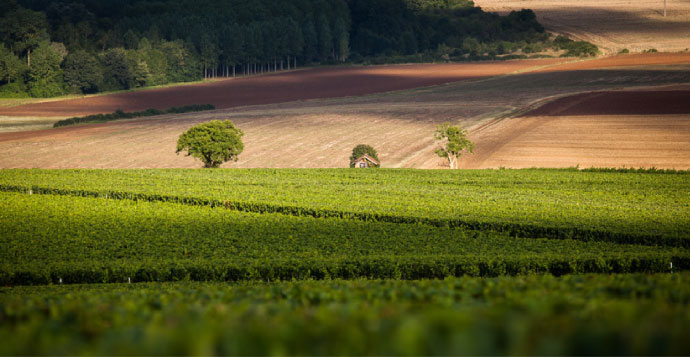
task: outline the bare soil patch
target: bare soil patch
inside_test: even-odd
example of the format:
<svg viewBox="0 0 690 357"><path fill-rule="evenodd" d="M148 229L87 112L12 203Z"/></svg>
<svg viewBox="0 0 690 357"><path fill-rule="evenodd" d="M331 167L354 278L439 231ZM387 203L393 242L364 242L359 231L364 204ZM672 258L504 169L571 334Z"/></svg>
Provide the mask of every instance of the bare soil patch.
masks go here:
<svg viewBox="0 0 690 357"><path fill-rule="evenodd" d="M657 65L690 64L690 53L684 52L682 53L660 53L638 54L628 54L606 57L602 57L594 59L588 59L560 64L555 66L545 67L538 70L546 72L553 71L571 71L612 68L621 67L647 67ZM690 45L690 40L687 44Z"/></svg>
<svg viewBox="0 0 690 357"><path fill-rule="evenodd" d="M667 0L667 16L663 16L663 1L629 0L612 0L608 1L592 0L475 0L475 3L487 11L504 13L525 8L534 10L539 22L543 24L547 30L594 43L600 47L605 54L614 54L625 48L633 52L640 52L653 48L665 52L673 52L684 51L690 47L690 2L683 0Z"/></svg>
<svg viewBox="0 0 690 357"><path fill-rule="evenodd" d="M658 91L623 91L583 93L558 99L544 105L539 108L524 115L525 116L561 116L626 115L653 115L676 114L690 114L690 91L684 90L660 90Z"/></svg>
<svg viewBox="0 0 690 357"><path fill-rule="evenodd" d="M653 92L658 85L670 90L688 90L690 68L687 64L661 65L521 73L415 89L344 98L319 99L248 107L228 108L211 112L189 113L109 123L16 133L0 133L0 168L36 167L45 168L154 168L201 167L200 162L175 153L175 144L178 136L192 125L212 119L230 119L245 132L245 149L237 163L226 163L223 167L347 167L351 149L358 144L369 144L376 147L384 167L442 168L445 162L434 154L433 132L437 124L447 121L464 125L477 145L476 154L460 159L466 167L597 166L631 166L635 164L662 167L683 168L687 161L686 115L528 117L514 118L514 114L539 103L574 93L598 92L623 88L640 88ZM626 140L638 148L638 155L646 154L646 161L623 155L630 148L621 146L604 149L600 146ZM648 150L664 143L676 143L676 147ZM627 138L623 136L628 127L633 129ZM523 143L528 139L537 144L530 146ZM578 133L584 137L567 137ZM589 65L597 61L583 61Z"/></svg>
<svg viewBox="0 0 690 357"><path fill-rule="evenodd" d="M150 108L163 109L175 106L195 104L213 104L219 109L311 99L353 96L436 85L445 83L482 78L563 62L561 58L531 60L441 64L428 64L350 67L315 68L255 77L248 77L214 81L196 85L186 85L51 102L31 104L0 109L0 115L6 116L65 117L114 112L117 108L126 111L138 111Z"/></svg>
<svg viewBox="0 0 690 357"><path fill-rule="evenodd" d="M491 130L481 134L477 141L476 155L468 156L462 163L461 168L490 168L569 167L634 167L674 169L690 169L690 114L653 116L645 115L551 116L547 117L539 116L516 118L505 120L495 126Z"/></svg>

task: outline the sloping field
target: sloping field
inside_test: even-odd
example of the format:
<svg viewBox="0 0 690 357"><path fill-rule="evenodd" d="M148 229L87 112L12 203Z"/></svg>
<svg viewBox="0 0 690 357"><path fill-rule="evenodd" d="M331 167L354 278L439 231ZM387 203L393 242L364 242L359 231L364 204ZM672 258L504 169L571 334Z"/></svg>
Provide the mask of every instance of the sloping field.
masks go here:
<svg viewBox="0 0 690 357"><path fill-rule="evenodd" d="M504 120L488 131L480 134L481 139L477 139L476 155L468 156L461 166L465 168L493 168L504 167L517 168L540 167L636 167L690 170L690 114L650 116L646 115L547 116L530 116Z"/></svg>
<svg viewBox="0 0 690 357"><path fill-rule="evenodd" d="M245 149L237 163L227 163L224 167L346 167L351 150L357 144L364 143L376 146L384 167L444 168L444 161L434 154L433 132L437 124L447 121L461 123L470 130L471 137L477 144L476 154L462 158L460 163L466 167L580 166L631 166L636 163L615 155L598 163L597 158L604 158L603 150L593 148L591 161L580 160L576 150L574 156L562 155L547 161L538 159L549 152L538 146L530 147L529 160L514 163L501 159L503 150L524 134L544 123L538 119L531 127L526 118L508 119L557 98L579 93L626 88L648 91L659 86L671 86L666 89L687 90L683 85L690 83L690 64L659 65L661 55L647 56L624 56L623 63L634 57L641 59L635 67L610 67L616 63L610 59L582 61L576 64L593 68L599 64L606 69L536 71L390 93L334 99L323 99L155 117L144 119L17 133L0 133L0 168L152 168L201 167L199 162L182 155L175 155L175 144L178 136L192 125L212 119L230 119L245 132ZM645 166L683 168L688 166L684 149L688 145L683 133L688 130L682 113L672 122L641 120L648 126L638 136L640 148L666 142L668 132L682 137L674 139L679 150L678 156L662 150L646 150ZM601 142L610 144L616 137L596 138L601 131L589 126L585 139L577 138L578 146L600 148ZM690 54L677 54L670 63L690 62ZM623 135L627 126L622 121L613 132ZM548 143L561 149L563 137ZM559 126L558 130L576 133L566 126ZM563 121L563 125L575 122Z"/></svg>
<svg viewBox="0 0 690 357"><path fill-rule="evenodd" d="M531 112L524 115L528 116L573 116L622 115L656 115L679 114L690 114L690 90L647 90L645 91L631 91L597 92L584 93L558 99L546 104Z"/></svg>
<svg viewBox="0 0 690 357"><path fill-rule="evenodd" d="M383 66L315 68L255 77L248 77L216 81L194 85L185 85L59 101L32 104L0 109L0 116L40 116L63 117L113 112L117 109L128 111L138 111L150 108L163 109L171 107L195 104L213 104L219 109L243 106L286 102L299 100L351 96L414 88L472 79L483 78L558 63L564 61L559 59L541 59L539 60L509 61L451 64L428 64Z"/></svg>
<svg viewBox="0 0 690 357"><path fill-rule="evenodd" d="M477 134L477 155L467 158L464 163L465 168L509 167L514 168L541 167L651 167L671 169L690 169L690 91L661 88L655 90L638 90L589 92L558 98L519 117L503 120Z"/></svg>
<svg viewBox="0 0 690 357"><path fill-rule="evenodd" d="M690 2L681 0L667 0L667 15L663 16L664 1L624 0L601 1L597 0L475 0L474 2L486 11L504 13L525 8L534 10L538 20L547 30L594 43L606 54L614 54L625 48L634 53L654 48L660 51L671 52L686 51L690 46Z"/></svg>

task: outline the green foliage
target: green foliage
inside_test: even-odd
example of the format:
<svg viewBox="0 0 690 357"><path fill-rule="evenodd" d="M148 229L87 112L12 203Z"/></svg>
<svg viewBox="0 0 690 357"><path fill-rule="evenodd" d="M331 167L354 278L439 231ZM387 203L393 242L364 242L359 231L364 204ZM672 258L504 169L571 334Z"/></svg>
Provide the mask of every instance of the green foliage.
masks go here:
<svg viewBox="0 0 690 357"><path fill-rule="evenodd" d="M26 86L23 81L17 81L12 83L0 86L0 98L24 98L29 97Z"/></svg>
<svg viewBox="0 0 690 357"><path fill-rule="evenodd" d="M465 171L374 170L0 170L0 287L0 355L232 354L365 355L555 354L572 355L688 354L687 332L690 327L690 233L687 171L572 169L554 170L487 170Z"/></svg>
<svg viewBox="0 0 690 357"><path fill-rule="evenodd" d="M2 44L0 44L0 82L4 82L9 84L20 79L26 67L19 58Z"/></svg>
<svg viewBox="0 0 690 357"><path fill-rule="evenodd" d="M502 231L518 237L539 237L682 247L690 247L690 222L686 219L690 205L688 173L583 172L575 169L553 170L461 170L435 171L413 170L260 170L15 170L0 170L0 190L95 197L104 196L207 206L226 207L246 212L273 213L300 216L345 218L366 222L412 223L443 227L460 227L469 229Z"/></svg>
<svg viewBox="0 0 690 357"><path fill-rule="evenodd" d="M103 86L105 90L114 90L129 89L135 86L135 75L132 62L131 62L126 50L122 48L116 48L105 51L101 56L101 63L103 67L103 77L104 79Z"/></svg>
<svg viewBox="0 0 690 357"><path fill-rule="evenodd" d="M76 355L190 355L205 354L236 355L326 355L685 355L689 352L686 337L690 322L688 307L690 279L687 273L678 274L594 275L555 277L542 275L514 278L468 278L415 281L313 281L237 284L163 283L7 288L0 290L0 303L3 307L0 328L0 355L41 355L45 354Z"/></svg>
<svg viewBox="0 0 690 357"><path fill-rule="evenodd" d="M81 50L68 54L63 64L64 79L67 84L74 92L87 93L94 93L98 91L99 87L103 81L103 73L98 60L85 51Z"/></svg>
<svg viewBox="0 0 690 357"><path fill-rule="evenodd" d="M101 123L121 119L127 119L160 115L164 114L193 112L210 110L214 110L216 107L210 104L204 105L191 105L179 107L172 107L165 110L160 110L151 108L144 111L136 112L125 112L118 110L110 114L99 114L80 117L75 117L62 120L54 123L53 127L58 127L78 124L93 123Z"/></svg>
<svg viewBox="0 0 690 357"><path fill-rule="evenodd" d="M231 160L238 161L238 155L242 152L244 147L241 138L244 134L240 129L236 128L230 120L213 120L208 122L197 125L191 128L180 136L177 143L177 154L181 151L188 151L187 156L192 156L201 160L204 164L204 168L217 168L223 163Z"/></svg>
<svg viewBox="0 0 690 357"><path fill-rule="evenodd" d="M60 65L62 61L62 56L47 42L42 42L35 50L33 56L32 64L26 73L26 81L29 94L33 97L51 97L60 95L65 93L65 87L63 79L63 74Z"/></svg>
<svg viewBox="0 0 690 357"><path fill-rule="evenodd" d="M6 288L0 291L3 321L0 327L0 355L41 355L45 354L76 355L192 355L203 354L238 355L501 355L688 355L686 339L690 318L687 312L690 278L684 274L595 275L556 277L542 275L514 278L468 278L415 281L313 281L237 284L164 283Z"/></svg>
<svg viewBox="0 0 690 357"><path fill-rule="evenodd" d="M48 25L45 14L41 12L29 10L22 7L17 7L12 11L4 14L0 19L0 38L4 41L8 48L15 52L15 54L20 55L27 54L27 65L31 68L31 51L38 47L40 43L49 40L47 31Z"/></svg>
<svg viewBox="0 0 690 357"><path fill-rule="evenodd" d="M472 154L475 145L467 138L467 131L458 126L453 126L449 123L444 123L437 126L434 139L441 142L440 144L440 148L435 151L438 156L448 159L449 163L451 169L457 169L457 160L462 154L464 150Z"/></svg>
<svg viewBox="0 0 690 357"><path fill-rule="evenodd" d="M352 153L350 157L350 167L354 167L354 161L365 154L374 159L380 162L380 161L377 155L377 152L372 146L364 144L360 144L353 148ZM373 166L376 167L380 167L380 164Z"/></svg>
<svg viewBox="0 0 690 357"><path fill-rule="evenodd" d="M626 48L625 48L621 50L617 53L620 54L628 54L629 52L630 51Z"/></svg>
<svg viewBox="0 0 690 357"><path fill-rule="evenodd" d="M597 55L599 51L597 46L585 41L574 41L562 35L558 35L553 41L555 48L568 51L561 57L592 57Z"/></svg>
<svg viewBox="0 0 690 357"><path fill-rule="evenodd" d="M589 272L613 273L632 272L667 272L672 262L676 271L690 269L690 253L683 249L557 239L515 238L506 233L424 225L377 222L362 223L356 220L336 218L293 217L279 214L234 212L206 205L192 206L161 202L144 202L138 197L122 200L127 194L102 195L98 198L31 194L0 193L3 225L0 229L0 259L0 285L56 283L61 279L66 283L125 282L128 277L135 281L164 281L184 279L211 281L346 278L394 278L405 279L438 278L467 275L478 276L510 275L547 272L558 275Z"/></svg>

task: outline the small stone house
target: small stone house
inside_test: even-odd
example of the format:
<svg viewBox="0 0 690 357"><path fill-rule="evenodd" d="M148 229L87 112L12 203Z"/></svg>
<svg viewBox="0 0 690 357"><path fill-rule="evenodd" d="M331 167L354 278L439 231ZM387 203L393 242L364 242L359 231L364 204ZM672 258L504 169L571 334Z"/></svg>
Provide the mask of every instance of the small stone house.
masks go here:
<svg viewBox="0 0 690 357"><path fill-rule="evenodd" d="M354 168L364 168L375 167L380 165L379 161L378 161L366 154L365 154L357 158L354 162Z"/></svg>

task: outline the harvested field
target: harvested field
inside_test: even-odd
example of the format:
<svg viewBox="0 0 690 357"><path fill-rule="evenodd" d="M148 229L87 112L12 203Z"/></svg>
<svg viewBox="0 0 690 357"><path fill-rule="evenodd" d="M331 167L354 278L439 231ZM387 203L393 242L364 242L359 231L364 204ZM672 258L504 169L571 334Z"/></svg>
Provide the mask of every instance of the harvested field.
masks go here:
<svg viewBox="0 0 690 357"><path fill-rule="evenodd" d="M667 0L667 17L662 16L664 1L626 0L601 1L597 0L475 0L474 2L486 11L504 13L525 8L534 10L538 20L547 30L594 43L606 54L614 54L625 48L633 52L640 52L653 48L663 52L671 52L686 51L690 46L690 2L682 0Z"/></svg>
<svg viewBox="0 0 690 357"><path fill-rule="evenodd" d="M464 168L487 168L506 167L517 168L540 167L651 167L671 169L690 169L690 90L660 90L591 92L559 98L519 117L503 120L476 134L477 146L476 155L466 158Z"/></svg>
<svg viewBox="0 0 690 357"><path fill-rule="evenodd" d="M460 166L464 168L490 168L569 167L634 167L674 169L690 169L690 114L653 116L645 115L553 116L540 116L517 118L504 120L489 131L481 134L476 138L477 142L476 155L468 156Z"/></svg>
<svg viewBox="0 0 690 357"><path fill-rule="evenodd" d="M633 166L623 155L599 162L574 159L570 153L551 157L550 161L540 160L551 152L541 146L527 147L533 160L510 163L501 158L505 149L516 143L531 130L550 127L533 118L508 119L555 99L573 94L628 88L649 91L658 89L687 91L690 80L690 66L686 64L656 65L651 66L619 67L573 71L554 71L521 73L410 90L355 97L314 100L248 107L233 108L201 113L192 113L20 133L0 133L0 168L29 167L54 168L133 168L200 167L200 163L188 157L174 154L177 137L192 125L212 119L230 119L245 131L245 149L237 163L227 163L223 167L345 167L352 148L360 142L376 146L384 167L442 168L445 162L434 154L433 132L437 124L447 121L459 123L470 130L471 137L477 144L476 154L461 158L461 164L470 167L574 166ZM681 114L670 121L656 121L659 130L651 128L645 139L654 144L666 141L666 128L675 125L676 135L687 131ZM653 166L682 168L687 165L685 157L672 156L672 151L648 151L648 160ZM683 150L688 141L682 136L672 139L680 149L679 155L689 157ZM589 126L590 141L584 140L581 145L595 145L597 129ZM558 130L575 133L583 122L570 129L562 125L574 121L559 121ZM617 131L623 134L624 122L618 122ZM557 147L566 143L555 140L548 143ZM592 66L599 60L578 62ZM638 126L644 121L641 116L633 124ZM604 158L602 149L592 153ZM601 142L620 139L610 136ZM641 140L639 145L649 145Z"/></svg>
<svg viewBox="0 0 690 357"><path fill-rule="evenodd" d="M219 109L311 99L353 96L421 87L466 80L483 78L560 63L563 59L539 59L531 60L444 64L429 64L320 68L314 68L254 77L247 77L214 81L193 85L186 85L88 97L77 99L40 103L4 108L0 107L0 116L36 116L65 117L114 112L117 108L126 111L138 111L150 108L163 109L171 107L195 104L213 104Z"/></svg>
<svg viewBox="0 0 690 357"><path fill-rule="evenodd" d="M598 92L584 93L572 96L561 98L546 104L535 110L524 115L526 116L573 116L620 115L654 115L677 114L690 114L690 91L684 90L658 90L656 91L632 91Z"/></svg>

